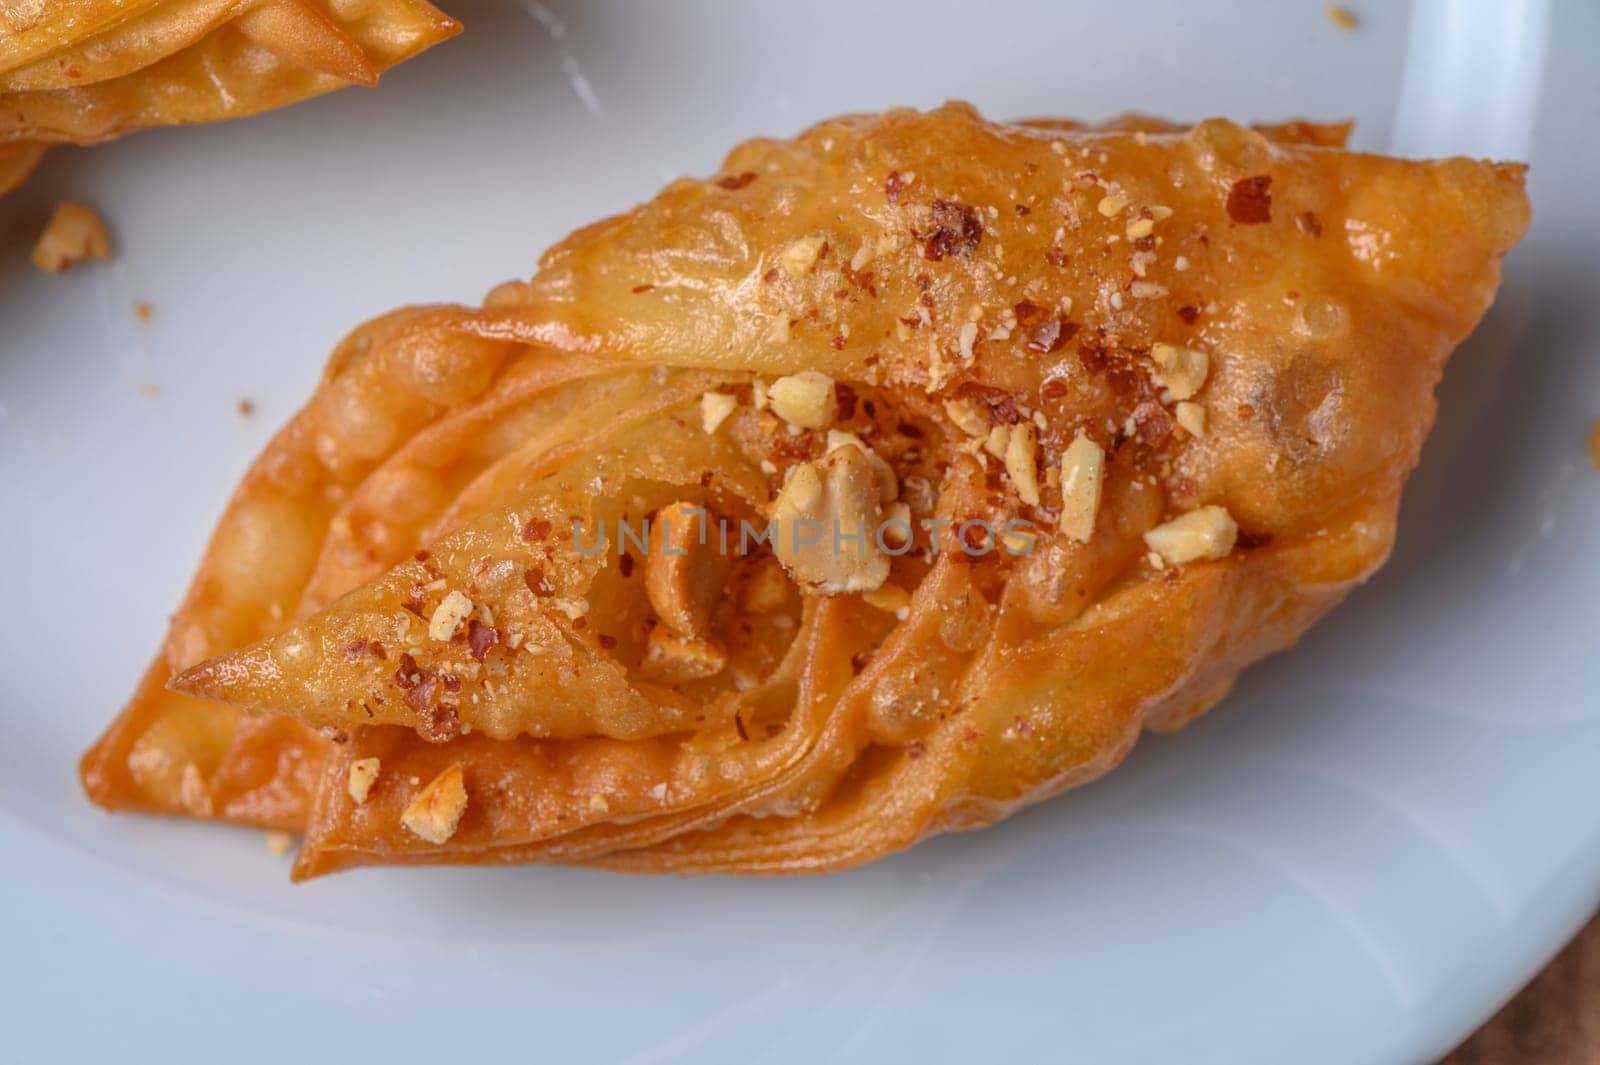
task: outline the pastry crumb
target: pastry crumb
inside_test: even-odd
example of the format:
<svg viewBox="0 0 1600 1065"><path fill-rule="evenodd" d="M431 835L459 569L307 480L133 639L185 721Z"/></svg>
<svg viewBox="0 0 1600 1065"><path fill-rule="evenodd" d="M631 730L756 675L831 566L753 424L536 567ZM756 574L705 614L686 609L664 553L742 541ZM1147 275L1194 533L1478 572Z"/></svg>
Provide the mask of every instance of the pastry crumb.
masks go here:
<svg viewBox="0 0 1600 1065"><path fill-rule="evenodd" d="M1589 447L1591 459L1596 468L1600 470L1600 419L1597 419L1591 428L1589 440Z"/></svg>
<svg viewBox="0 0 1600 1065"><path fill-rule="evenodd" d="M45 272L55 274L64 272L85 261L106 262L111 252L110 236L105 224L92 208L79 202L63 201L56 208L34 247L31 258L35 266Z"/></svg>
<svg viewBox="0 0 1600 1065"><path fill-rule="evenodd" d="M275 857L281 857L285 855L294 847L295 837L287 832L276 830L270 830L264 833L265 847L269 854Z"/></svg>
<svg viewBox="0 0 1600 1065"><path fill-rule="evenodd" d="M351 763L348 771L347 792L352 801L359 805L365 802L379 774L381 766L380 758L369 757L355 760Z"/></svg>
<svg viewBox="0 0 1600 1065"><path fill-rule="evenodd" d="M440 773L415 795L402 814L401 819L403 825L416 836L435 845L442 845L454 835L468 802L462 765L457 761Z"/></svg>
<svg viewBox="0 0 1600 1065"><path fill-rule="evenodd" d="M133 302L132 307L135 315L141 322L148 322L152 320L153 316L153 305L148 301L140 299Z"/></svg>
<svg viewBox="0 0 1600 1065"><path fill-rule="evenodd" d="M153 398L159 395L159 390L156 385L147 382L140 385L137 390L139 395L146 398Z"/></svg>
<svg viewBox="0 0 1600 1065"><path fill-rule="evenodd" d="M237 413L243 417L249 418L255 413L255 407L254 402L247 398L242 398L237 401L236 408Z"/></svg>

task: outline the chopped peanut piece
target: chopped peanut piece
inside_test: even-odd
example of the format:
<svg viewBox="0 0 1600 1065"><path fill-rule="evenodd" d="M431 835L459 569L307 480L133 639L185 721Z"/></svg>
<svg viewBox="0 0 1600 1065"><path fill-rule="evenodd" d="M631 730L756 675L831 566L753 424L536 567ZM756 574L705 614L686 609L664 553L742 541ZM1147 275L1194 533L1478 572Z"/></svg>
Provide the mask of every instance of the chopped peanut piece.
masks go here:
<svg viewBox="0 0 1600 1065"><path fill-rule="evenodd" d="M768 387L766 381L756 377L752 385L752 401L754 408L758 411L765 410L768 405Z"/></svg>
<svg viewBox="0 0 1600 1065"><path fill-rule="evenodd" d="M1061 473L1062 511L1058 526L1066 536L1079 542L1088 542L1092 537L1100 504L1104 467L1104 450L1100 445L1080 432L1062 455Z"/></svg>
<svg viewBox="0 0 1600 1065"><path fill-rule="evenodd" d="M910 605L910 593L896 585L886 583L879 588L865 594L861 599L868 605L888 613L894 613Z"/></svg>
<svg viewBox="0 0 1600 1065"><path fill-rule="evenodd" d="M1114 217L1128 207L1130 201L1124 196L1113 193L1103 197L1097 204L1097 211L1103 216L1109 218Z"/></svg>
<svg viewBox="0 0 1600 1065"><path fill-rule="evenodd" d="M882 515L880 480L865 452L853 445L845 445L820 460L793 467L771 510L774 552L793 578L804 587L827 594L870 591L883 585L890 571L889 559L876 544L876 530Z"/></svg>
<svg viewBox="0 0 1600 1065"><path fill-rule="evenodd" d="M881 501L886 503L898 497L899 493L898 479L892 467L856 434L839 430L829 429L824 454L833 452L844 446L854 446L864 453L878 478L880 489Z"/></svg>
<svg viewBox="0 0 1600 1065"><path fill-rule="evenodd" d="M32 263L41 270L50 273L61 273L86 260L105 262L110 256L110 237L104 223L94 211L84 204L69 201L59 203L32 251Z"/></svg>
<svg viewBox="0 0 1600 1065"><path fill-rule="evenodd" d="M883 538L886 545L897 548L909 542L914 532L910 505L903 501L893 501L884 508L884 529Z"/></svg>
<svg viewBox="0 0 1600 1065"><path fill-rule="evenodd" d="M1128 223L1125 232L1129 240L1137 240L1153 235L1154 221L1149 218L1138 218Z"/></svg>
<svg viewBox="0 0 1600 1065"><path fill-rule="evenodd" d="M729 558L708 541L708 526L713 521L704 507L680 501L661 508L649 526L648 548L644 562L645 585L650 604L666 628L678 636L699 637L709 628L713 609L722 594L729 569Z"/></svg>
<svg viewBox="0 0 1600 1065"><path fill-rule="evenodd" d="M682 683L716 675L726 667L728 658L725 651L715 643L707 639L679 636L663 625L652 629L647 638L646 654L641 666L641 672L648 678L669 684Z"/></svg>
<svg viewBox="0 0 1600 1065"><path fill-rule="evenodd" d="M787 273L794 277L804 276L817 260L825 241L824 237L818 233L796 240L779 255L780 262Z"/></svg>
<svg viewBox="0 0 1600 1065"><path fill-rule="evenodd" d="M989 419L967 400L955 399L944 402L944 409L956 426L969 436L974 437L987 436L990 426Z"/></svg>
<svg viewBox="0 0 1600 1065"><path fill-rule="evenodd" d="M455 833L468 802L462 765L458 762L450 765L413 797L401 816L402 824L416 836L436 845L441 845L448 841Z"/></svg>
<svg viewBox="0 0 1600 1065"><path fill-rule="evenodd" d="M816 371L803 371L798 374L778 378L769 386L768 393L771 408L783 420L800 428L824 429L833 422L836 416L836 402L833 378Z"/></svg>
<svg viewBox="0 0 1600 1065"><path fill-rule="evenodd" d="M1034 536L1025 530L1011 530L1002 534L999 539L1002 547L1009 555L1023 555L1031 553L1036 543Z"/></svg>
<svg viewBox="0 0 1600 1065"><path fill-rule="evenodd" d="M290 833L279 830L269 830L264 833L264 842L267 852L274 857L281 857L287 854L294 845L295 837Z"/></svg>
<svg viewBox="0 0 1600 1065"><path fill-rule="evenodd" d="M1206 428L1206 411L1202 405L1191 401L1178 402L1175 408L1175 419L1180 426L1193 436L1198 437L1204 435Z"/></svg>
<svg viewBox="0 0 1600 1065"><path fill-rule="evenodd" d="M997 424L990 429L983 445L983 449L992 456L1003 461L1008 447L1011 433L1011 427L1003 424Z"/></svg>
<svg viewBox="0 0 1600 1065"><path fill-rule="evenodd" d="M708 435L715 433L724 421L733 413L737 406L737 398L731 395L717 392L707 392L702 395L700 403L703 429Z"/></svg>
<svg viewBox="0 0 1600 1065"><path fill-rule="evenodd" d="M1233 550L1237 536L1237 525L1227 510L1220 506L1209 505L1187 513L1146 532L1143 537L1148 546L1167 564L1180 565L1193 561L1224 558Z"/></svg>
<svg viewBox="0 0 1600 1065"><path fill-rule="evenodd" d="M1187 400L1194 396L1204 384L1209 372L1209 360L1205 352L1158 342L1152 346L1151 357L1160 371L1160 381L1176 400Z"/></svg>
<svg viewBox="0 0 1600 1065"><path fill-rule="evenodd" d="M1023 503L1034 506L1040 502L1039 486L1036 463L1037 457L1037 430L1031 422L1021 422L1013 426L1006 445L1004 456L1005 467L1012 484Z"/></svg>
<svg viewBox="0 0 1600 1065"><path fill-rule="evenodd" d="M365 802L380 772L380 759L375 756L352 761L348 771L347 792L352 801L359 805Z"/></svg>
<svg viewBox="0 0 1600 1065"><path fill-rule="evenodd" d="M760 566L745 583L741 593L741 602L745 609L753 613L770 613L780 610L789 600L790 591L789 584L780 567L769 562Z"/></svg>
<svg viewBox="0 0 1600 1065"><path fill-rule="evenodd" d="M436 641L449 641L460 626L472 612L474 607L472 601L458 590L452 590L446 596L432 614L429 624L429 636Z"/></svg>

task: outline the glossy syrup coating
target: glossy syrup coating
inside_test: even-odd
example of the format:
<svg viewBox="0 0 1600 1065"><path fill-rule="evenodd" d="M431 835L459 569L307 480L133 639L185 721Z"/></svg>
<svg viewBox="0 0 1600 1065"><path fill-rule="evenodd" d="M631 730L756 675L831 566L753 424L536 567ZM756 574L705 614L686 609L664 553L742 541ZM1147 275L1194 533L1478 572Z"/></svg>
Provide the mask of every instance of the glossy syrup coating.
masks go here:
<svg viewBox="0 0 1600 1065"><path fill-rule="evenodd" d="M9 5L0 14L0 136L0 195L19 184L47 146L59 143L92 144L152 126L203 123L248 116L349 85L373 86L384 70L461 31L460 25L424 0L391 0L327 4L304 0L264 0L244 5L232 0L71 0L62 3Z"/></svg>
<svg viewBox="0 0 1600 1065"><path fill-rule="evenodd" d="M826 121L793 140L744 144L711 179L673 183L654 202L579 231L545 255L538 275L497 289L482 308L424 308L393 317L365 355L393 369L322 391L316 477L348 478L342 520L330 519L300 623L183 658L182 689L282 721L292 714L335 737L296 875L377 863L585 861L636 871L815 872L871 859L941 830L976 827L1114 767L1144 727L1175 728L1222 697L1240 668L1291 642L1388 555L1401 487L1432 420L1432 391L1448 355L1490 304L1503 257L1528 221L1520 167L1455 160L1415 163L1339 151L1342 128L1298 124L1249 130L1216 119L1187 130L1140 118L1093 130L1070 123L989 124L963 105ZM740 553L694 624L641 572L648 559L579 552L570 522L699 506L728 517L824 513L835 497L874 517L912 517L915 542L863 584L802 572L784 551ZM464 806L419 834L415 805L460 771ZM1017 550L967 551L977 521L1027 524ZM352 766L377 759L376 780L352 792ZM1088 454L1096 484L1087 496L1073 464Z"/></svg>

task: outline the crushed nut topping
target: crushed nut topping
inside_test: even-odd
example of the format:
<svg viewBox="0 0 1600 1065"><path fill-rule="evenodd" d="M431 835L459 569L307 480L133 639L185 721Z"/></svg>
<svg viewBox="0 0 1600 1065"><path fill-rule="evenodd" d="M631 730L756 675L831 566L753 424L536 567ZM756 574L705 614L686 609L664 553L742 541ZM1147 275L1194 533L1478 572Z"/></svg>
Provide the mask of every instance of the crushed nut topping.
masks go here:
<svg viewBox="0 0 1600 1065"><path fill-rule="evenodd" d="M1080 432L1062 455L1060 478L1062 498L1062 511L1058 525L1064 535L1079 542L1087 542L1092 538L1101 498L1105 454L1101 446Z"/></svg>
<svg viewBox="0 0 1600 1065"><path fill-rule="evenodd" d="M647 639L646 653L640 671L648 678L667 684L683 683L716 675L726 668L728 659L725 651L712 640L688 636L680 636L663 625L650 630Z"/></svg>
<svg viewBox="0 0 1600 1065"><path fill-rule="evenodd" d="M972 361L975 356L974 347L978 334L977 324L969 320L961 326L958 338L958 347L960 356L963 361Z"/></svg>
<svg viewBox="0 0 1600 1065"><path fill-rule="evenodd" d="M895 613L909 606L911 593L896 585L887 583L863 596L863 603L888 613Z"/></svg>
<svg viewBox="0 0 1600 1065"><path fill-rule="evenodd" d="M1237 524L1225 508L1215 505L1208 505L1182 515L1146 532L1143 537L1147 545L1168 565L1182 565L1193 561L1224 558L1232 551L1238 536Z"/></svg>
<svg viewBox="0 0 1600 1065"><path fill-rule="evenodd" d="M713 434L734 411L737 406L736 396L717 392L707 392L702 395L700 402L703 431L708 434Z"/></svg>
<svg viewBox="0 0 1600 1065"><path fill-rule="evenodd" d="M860 438L857 434L837 429L829 429L825 449L826 455L846 446L854 446L863 452L878 479L881 500L886 503L897 498L899 494L898 478L890 464Z"/></svg>
<svg viewBox="0 0 1600 1065"><path fill-rule="evenodd" d="M972 403L962 399L952 399L945 402L943 406L946 413L959 429L971 437L986 437L991 426L988 417L977 409Z"/></svg>
<svg viewBox="0 0 1600 1065"><path fill-rule="evenodd" d="M713 520L704 508L684 501L679 501L660 508L649 528L649 547L644 559L645 583L648 598L654 611L666 629L677 635L688 638L700 636L709 628L714 607L722 594L729 567L728 555L707 544L707 527Z"/></svg>
<svg viewBox="0 0 1600 1065"><path fill-rule="evenodd" d="M462 765L458 762L452 764L433 779L414 796L401 815L401 823L416 836L435 845L442 845L454 835L468 803Z"/></svg>
<svg viewBox="0 0 1600 1065"><path fill-rule="evenodd" d="M1231 220L1242 225L1270 223L1271 198L1269 190L1272 180L1271 175L1259 175L1239 180L1231 186L1226 202L1226 210Z"/></svg>
<svg viewBox="0 0 1600 1065"><path fill-rule="evenodd" d="M897 548L909 542L914 528L912 524L912 513L908 503L901 501L893 501L884 508L884 540L886 545Z"/></svg>
<svg viewBox="0 0 1600 1065"><path fill-rule="evenodd" d="M1192 398L1204 384L1209 372L1209 359L1205 353L1197 350L1158 342L1151 347L1151 357L1160 371L1160 383L1176 400L1186 400Z"/></svg>
<svg viewBox="0 0 1600 1065"><path fill-rule="evenodd" d="M788 246L779 256L781 266L793 277L800 277L808 273L817 260L826 241L820 233L798 239Z"/></svg>
<svg viewBox="0 0 1600 1065"><path fill-rule="evenodd" d="M772 410L787 423L803 428L818 429L825 428L834 421L837 411L834 380L828 375L809 370L774 380L768 388L768 397Z"/></svg>
<svg viewBox="0 0 1600 1065"><path fill-rule="evenodd" d="M881 586L888 576L890 561L877 545L875 533L882 514L881 482L868 457L858 446L846 445L826 455L823 459L794 466L772 506L775 555L799 584L826 594L869 591Z"/></svg>
<svg viewBox="0 0 1600 1065"><path fill-rule="evenodd" d="M1108 218L1115 217L1128 207L1130 201L1124 196L1115 193L1106 195L1097 203L1097 211L1103 216Z"/></svg>
<svg viewBox="0 0 1600 1065"><path fill-rule="evenodd" d="M471 600L458 590L452 590L446 596L432 614L429 624L429 637L438 641L449 641L457 630L473 611L474 606Z"/></svg>
<svg viewBox="0 0 1600 1065"><path fill-rule="evenodd" d="M380 760L377 756L353 760L349 767L347 782L347 792L352 801L359 805L365 802L380 772Z"/></svg>
<svg viewBox="0 0 1600 1065"><path fill-rule="evenodd" d="M1006 444L1003 459L1007 473L1018 496L1026 505L1035 506L1040 502L1039 485L1036 466L1038 441L1036 428L1032 422L1021 422L1011 428Z"/></svg>
<svg viewBox="0 0 1600 1065"><path fill-rule="evenodd" d="M1178 402L1175 408L1175 418L1178 424L1193 436L1198 437L1204 435L1206 428L1206 414L1205 409L1201 404L1190 401Z"/></svg>
<svg viewBox="0 0 1600 1065"><path fill-rule="evenodd" d="M41 270L50 273L61 273L86 260L105 262L109 257L111 248L109 234L103 222L91 208L81 203L68 201L59 203L32 251L32 263Z"/></svg>
<svg viewBox="0 0 1600 1065"><path fill-rule="evenodd" d="M982 440L980 445L982 451L995 458L1003 461L1011 430L1010 424L1003 423L991 426L987 434Z"/></svg>

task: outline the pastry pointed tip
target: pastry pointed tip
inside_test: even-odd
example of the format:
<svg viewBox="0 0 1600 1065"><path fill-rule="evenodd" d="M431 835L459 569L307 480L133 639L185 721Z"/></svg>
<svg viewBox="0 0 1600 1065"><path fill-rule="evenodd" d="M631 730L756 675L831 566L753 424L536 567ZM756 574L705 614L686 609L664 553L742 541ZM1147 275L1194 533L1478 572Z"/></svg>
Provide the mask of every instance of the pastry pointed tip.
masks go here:
<svg viewBox="0 0 1600 1065"><path fill-rule="evenodd" d="M248 666L238 660L247 656L241 653L221 656L203 661L172 676L166 684L168 690L193 697L240 705L240 689L243 678L249 671Z"/></svg>

